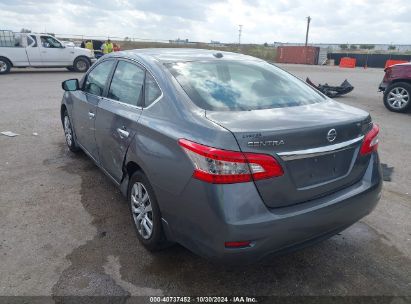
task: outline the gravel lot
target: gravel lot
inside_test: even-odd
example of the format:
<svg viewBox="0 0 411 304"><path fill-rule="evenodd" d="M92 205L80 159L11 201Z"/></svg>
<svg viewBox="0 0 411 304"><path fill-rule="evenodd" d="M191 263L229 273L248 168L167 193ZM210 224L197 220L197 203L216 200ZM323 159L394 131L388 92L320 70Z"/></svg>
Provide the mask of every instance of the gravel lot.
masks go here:
<svg viewBox="0 0 411 304"><path fill-rule="evenodd" d="M308 76L315 82L338 84L346 78L355 86L354 91L338 101L368 110L381 127L380 160L387 166L386 177L392 179L384 184L382 199L373 213L342 233L313 247L283 256L267 259L255 265L232 267L216 265L193 254L179 245L155 254L148 253L138 242L129 217L127 204L114 185L84 154L74 155L66 148L59 115L60 100L62 96L61 81L82 76L62 70L18 70L0 77L0 131L10 130L21 135L13 138L0 135L0 295L217 295L332 295L411 296L411 115L390 113L383 105L381 94L376 91L384 72L379 69L342 69L331 67L284 65L285 69L302 78Z"/></svg>

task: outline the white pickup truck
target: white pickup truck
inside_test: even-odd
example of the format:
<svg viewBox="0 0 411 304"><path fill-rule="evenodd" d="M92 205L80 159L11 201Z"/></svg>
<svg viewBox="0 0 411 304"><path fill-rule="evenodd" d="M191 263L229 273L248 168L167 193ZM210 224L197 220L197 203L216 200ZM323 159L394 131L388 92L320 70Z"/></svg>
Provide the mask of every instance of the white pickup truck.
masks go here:
<svg viewBox="0 0 411 304"><path fill-rule="evenodd" d="M12 67L20 68L27 67L43 68L58 67L66 67L69 71L86 72L89 68L96 60L93 51L83 48L71 46L67 46L51 35L30 33L14 33L10 31L6 31L0 30L0 75L8 73Z"/></svg>

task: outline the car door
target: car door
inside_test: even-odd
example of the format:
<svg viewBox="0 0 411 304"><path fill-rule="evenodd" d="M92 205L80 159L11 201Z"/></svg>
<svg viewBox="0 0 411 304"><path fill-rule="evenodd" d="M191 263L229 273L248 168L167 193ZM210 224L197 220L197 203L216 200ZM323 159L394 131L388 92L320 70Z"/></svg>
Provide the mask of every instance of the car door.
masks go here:
<svg viewBox="0 0 411 304"><path fill-rule="evenodd" d="M38 46L37 40L35 35L27 35L26 40L27 38L27 43L26 52L28 59L29 62L31 66L40 66L42 65L42 61L40 53L40 50Z"/></svg>
<svg viewBox="0 0 411 304"><path fill-rule="evenodd" d="M101 166L115 181L120 182L122 177L122 167L124 158L131 141L138 130L137 123L142 112L142 105L144 97L144 87L145 71L143 67L134 62L125 60L119 60L113 75L106 97L102 98L98 106L96 124L96 139L99 152Z"/></svg>
<svg viewBox="0 0 411 304"><path fill-rule="evenodd" d="M40 36L41 44L40 42L41 55L43 66L59 66L72 65L73 60L72 59L74 52L73 48L67 48L54 38L50 36L44 35Z"/></svg>
<svg viewBox="0 0 411 304"><path fill-rule="evenodd" d="M106 91L107 84L115 64L115 60L110 60L110 59L101 62L95 66L93 68L86 76L83 82L82 90L75 91L72 95L73 100L72 111L72 119L74 130L78 143L94 158L96 162L99 162L99 157L95 137L95 123L97 112L97 106L101 98Z"/></svg>

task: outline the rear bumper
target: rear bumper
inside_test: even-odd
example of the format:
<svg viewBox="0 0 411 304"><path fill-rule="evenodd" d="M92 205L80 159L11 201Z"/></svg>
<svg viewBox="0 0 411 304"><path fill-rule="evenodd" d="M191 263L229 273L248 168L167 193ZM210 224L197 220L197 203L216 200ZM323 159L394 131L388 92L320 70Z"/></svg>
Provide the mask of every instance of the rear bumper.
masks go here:
<svg viewBox="0 0 411 304"><path fill-rule="evenodd" d="M162 212L168 224L165 229L175 240L199 255L231 263L252 263L268 255L296 249L330 237L346 228L371 212L379 201L382 184L381 171L377 154L373 153L367 170L361 181L349 187L322 198L292 206L270 209L265 206L252 183L248 183L228 185L210 185L194 180L187 186L183 197L176 198L184 209L176 208L172 211L161 206ZM252 241L252 246L238 249L226 249L223 244L228 241ZM183 211L177 214L174 210Z"/></svg>

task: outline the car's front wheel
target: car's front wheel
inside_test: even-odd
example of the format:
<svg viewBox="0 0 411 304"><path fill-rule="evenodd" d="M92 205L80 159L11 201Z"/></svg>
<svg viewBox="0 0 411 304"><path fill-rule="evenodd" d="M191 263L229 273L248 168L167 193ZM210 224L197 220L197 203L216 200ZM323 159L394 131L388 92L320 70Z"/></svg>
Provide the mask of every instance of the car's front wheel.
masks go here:
<svg viewBox="0 0 411 304"><path fill-rule="evenodd" d="M136 171L132 176L129 183L128 199L133 223L139 240L148 250L153 251L163 248L166 242L162 228L160 208L159 209L154 191L145 174L140 171Z"/></svg>
<svg viewBox="0 0 411 304"><path fill-rule="evenodd" d="M400 82L391 84L385 91L384 94L384 104L389 111L398 112L405 112L409 110L411 106L411 100L410 102L411 94L411 84L403 82Z"/></svg>
<svg viewBox="0 0 411 304"><path fill-rule="evenodd" d="M73 130L69 116L67 110L65 110L63 114L63 125L65 136L66 143L70 151L74 152L78 152L80 150L76 142Z"/></svg>

